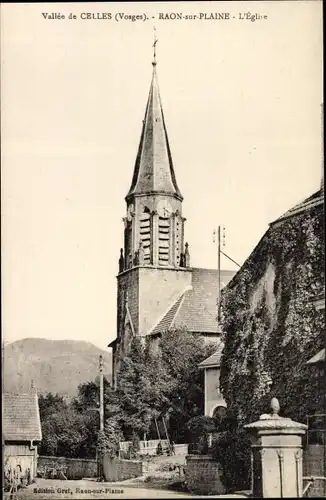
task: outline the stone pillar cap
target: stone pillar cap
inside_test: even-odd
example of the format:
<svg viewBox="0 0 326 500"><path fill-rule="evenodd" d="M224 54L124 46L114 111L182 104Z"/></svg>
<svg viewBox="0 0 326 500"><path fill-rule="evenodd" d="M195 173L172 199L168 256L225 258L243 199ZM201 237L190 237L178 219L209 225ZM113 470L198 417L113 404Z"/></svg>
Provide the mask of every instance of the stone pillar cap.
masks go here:
<svg viewBox="0 0 326 500"><path fill-rule="evenodd" d="M297 431L300 433L308 428L307 425L297 422L293 421L292 419L279 416L280 405L277 399L273 397L271 404L272 413L268 414L262 414L258 421L245 425L244 428L247 429L267 430L291 430Z"/></svg>

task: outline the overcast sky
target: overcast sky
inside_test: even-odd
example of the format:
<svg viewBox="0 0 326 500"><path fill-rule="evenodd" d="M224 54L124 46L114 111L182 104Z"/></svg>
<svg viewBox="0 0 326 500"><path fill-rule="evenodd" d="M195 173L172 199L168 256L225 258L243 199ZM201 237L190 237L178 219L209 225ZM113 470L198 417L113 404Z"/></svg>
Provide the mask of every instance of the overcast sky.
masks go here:
<svg viewBox="0 0 326 500"><path fill-rule="evenodd" d="M243 263L274 219L319 188L321 168L322 37L321 24L321 2L236 2L128 4L2 4L2 66L2 266L3 332L6 342L28 337L85 340L104 348L116 335L116 279L119 251L123 243L124 198L130 186L151 77L153 26L157 29L157 72L178 185L184 197L183 210L186 219L185 238L189 242L192 266L217 268L217 250L212 241L213 229L220 224L226 227L226 252L239 263ZM192 13L229 12L232 18L224 21L206 20L158 20L158 13ZM148 21L81 20L80 12L148 14ZM249 10L267 15L269 19L253 22L238 20L238 14ZM77 20L45 20L41 12L53 12L77 15ZM235 265L223 260L224 269L235 269Z"/></svg>

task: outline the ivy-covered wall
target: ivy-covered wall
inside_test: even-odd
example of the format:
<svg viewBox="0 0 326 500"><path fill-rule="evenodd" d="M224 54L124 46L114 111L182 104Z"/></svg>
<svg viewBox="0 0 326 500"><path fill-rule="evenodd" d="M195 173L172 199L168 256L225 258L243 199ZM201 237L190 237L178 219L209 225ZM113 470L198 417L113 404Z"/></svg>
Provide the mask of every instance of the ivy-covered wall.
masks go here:
<svg viewBox="0 0 326 500"><path fill-rule="evenodd" d="M225 345L221 362L221 386L230 414L239 427L258 418L260 414L268 412L271 396L279 398L282 414L305 423L306 416L321 408L322 393L315 368L305 363L324 346L324 311L316 311L312 302L324 289L324 255L323 204L271 226L238 273L223 291L222 298L222 326Z"/></svg>

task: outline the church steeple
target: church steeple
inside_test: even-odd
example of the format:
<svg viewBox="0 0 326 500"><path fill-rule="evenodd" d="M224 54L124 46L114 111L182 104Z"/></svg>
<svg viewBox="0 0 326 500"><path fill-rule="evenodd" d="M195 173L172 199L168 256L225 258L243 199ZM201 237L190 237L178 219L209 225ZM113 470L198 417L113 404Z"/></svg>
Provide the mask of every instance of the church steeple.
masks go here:
<svg viewBox="0 0 326 500"><path fill-rule="evenodd" d="M190 261L184 258L184 225L185 219L182 215L182 196L176 181L159 90L156 71L156 45L157 41L155 38L154 43L153 73L145 115L143 122L141 137L135 164L131 187L126 197L127 209L127 215L124 219L125 226L124 243L124 257L121 253L119 264L120 273L132 268L140 266L163 267L188 267L185 263Z"/></svg>
<svg viewBox="0 0 326 500"><path fill-rule="evenodd" d="M157 64L156 59L156 52L155 48L157 40L154 40L154 46L153 71L149 94L142 130L140 142L136 159L131 187L126 197L126 202L133 195L156 193L173 195L182 201L183 198L177 184L174 171L172 159L160 96L156 68Z"/></svg>

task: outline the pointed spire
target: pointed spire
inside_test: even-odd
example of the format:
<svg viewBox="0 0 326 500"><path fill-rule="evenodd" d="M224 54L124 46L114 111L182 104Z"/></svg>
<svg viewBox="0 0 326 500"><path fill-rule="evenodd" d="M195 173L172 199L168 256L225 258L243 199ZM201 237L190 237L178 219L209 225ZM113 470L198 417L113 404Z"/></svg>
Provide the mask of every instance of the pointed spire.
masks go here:
<svg viewBox="0 0 326 500"><path fill-rule="evenodd" d="M143 122L142 132L132 180L132 184L128 194L126 200L133 194L144 194L157 193L174 195L181 200L183 199L176 182L172 159L163 112L158 83L156 69L157 64L156 57L156 45L158 41L155 34L153 49L153 69L152 78L145 115Z"/></svg>

